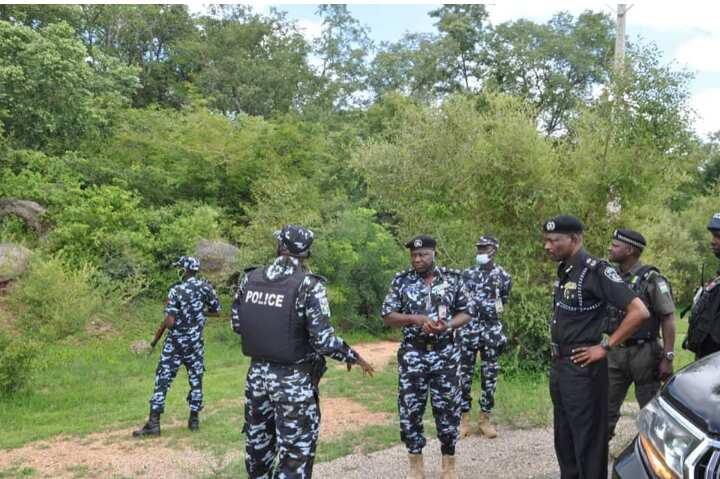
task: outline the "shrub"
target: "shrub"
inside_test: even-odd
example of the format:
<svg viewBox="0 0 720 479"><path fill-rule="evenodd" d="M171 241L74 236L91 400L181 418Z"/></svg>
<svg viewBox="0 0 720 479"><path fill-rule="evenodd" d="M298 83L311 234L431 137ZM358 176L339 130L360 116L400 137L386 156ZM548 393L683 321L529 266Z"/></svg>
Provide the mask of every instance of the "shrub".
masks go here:
<svg viewBox="0 0 720 479"><path fill-rule="evenodd" d="M35 364L35 360L38 350L35 343L19 337L17 338L10 337L9 335L0 333L0 396L13 394L25 386L30 380Z"/></svg>
<svg viewBox="0 0 720 479"><path fill-rule="evenodd" d="M76 269L70 269L64 262L57 258L44 259L35 254L30 263L28 271L19 282L9 299L9 303L14 310L19 329L25 333L41 340L57 340L82 331L90 318L99 311L102 304L102 296L94 289L93 278L95 271L89 264Z"/></svg>

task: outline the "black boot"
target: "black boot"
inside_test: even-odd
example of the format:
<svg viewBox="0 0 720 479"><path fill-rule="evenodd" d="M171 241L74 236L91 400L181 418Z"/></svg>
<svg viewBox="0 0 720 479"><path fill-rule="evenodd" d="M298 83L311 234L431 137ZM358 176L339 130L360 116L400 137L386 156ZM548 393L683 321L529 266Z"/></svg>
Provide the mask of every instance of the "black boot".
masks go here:
<svg viewBox="0 0 720 479"><path fill-rule="evenodd" d="M192 431L197 431L199 428L199 413L196 411L190 411L190 414L188 422L188 428Z"/></svg>
<svg viewBox="0 0 720 479"><path fill-rule="evenodd" d="M133 437L155 436L159 436L161 434L160 425L160 413L151 411L148 420L142 428L133 432Z"/></svg>

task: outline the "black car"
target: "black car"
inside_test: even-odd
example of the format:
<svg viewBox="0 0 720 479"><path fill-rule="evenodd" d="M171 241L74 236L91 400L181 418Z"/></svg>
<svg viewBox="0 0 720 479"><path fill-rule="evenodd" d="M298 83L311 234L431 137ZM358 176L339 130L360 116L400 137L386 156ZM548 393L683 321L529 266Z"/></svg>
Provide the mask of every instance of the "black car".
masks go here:
<svg viewBox="0 0 720 479"><path fill-rule="evenodd" d="M650 403L640 411L638 422L638 435L614 463L613 477L623 479L659 478L664 479L720 479L720 353L716 353L693 363L676 373Z"/></svg>

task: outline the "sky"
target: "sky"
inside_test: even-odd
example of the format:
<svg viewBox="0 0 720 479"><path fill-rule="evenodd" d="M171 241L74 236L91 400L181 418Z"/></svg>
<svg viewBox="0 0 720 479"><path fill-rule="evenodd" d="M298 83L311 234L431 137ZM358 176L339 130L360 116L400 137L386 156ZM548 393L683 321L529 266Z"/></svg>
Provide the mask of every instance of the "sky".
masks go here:
<svg viewBox="0 0 720 479"><path fill-rule="evenodd" d="M720 3L687 0L683 2L645 1L632 5L626 16L626 34L629 41L653 42L662 50L666 63L674 63L676 68L684 68L696 75L690 86L692 107L696 114L694 125L696 132L703 136L720 129ZM397 41L407 32L436 32L428 12L440 6L439 4L377 4L352 4L348 6L352 15L369 28L371 38L378 44L382 41ZM487 6L492 24L524 18L543 24L559 11L567 11L575 15L585 10L604 11L614 16L616 4L597 2L575 2L551 0L537 1L498 1ZM320 18L315 14L317 4L284 4L254 3L256 11L266 11L271 6L288 13L288 18L296 21L307 37L312 38L319 34L321 27ZM196 11L202 9L202 4L191 2L191 10Z"/></svg>

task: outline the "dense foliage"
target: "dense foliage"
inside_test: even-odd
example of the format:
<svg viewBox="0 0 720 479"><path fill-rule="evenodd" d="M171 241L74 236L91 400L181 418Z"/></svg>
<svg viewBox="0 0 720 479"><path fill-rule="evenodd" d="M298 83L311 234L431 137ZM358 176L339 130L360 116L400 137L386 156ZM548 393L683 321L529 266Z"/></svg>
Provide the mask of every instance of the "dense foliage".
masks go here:
<svg viewBox="0 0 720 479"><path fill-rule="evenodd" d="M311 40L280 11L259 14L244 6L216 7L193 17L184 6L0 5L0 197L33 200L47 208L48 235L41 236L13 216L0 218L1 240L21 242L36 252L27 274L11 287L8 301L15 318L14 336L0 337L0 388L7 392L22 385L5 381L10 367L27 368L34 350L18 346L27 333L46 341L82 338L90 323L139 297L160 298L175 274L169 263L179 255L192 253L199 239L222 239L240 247L240 267L262 264L273 256L272 230L287 222L307 225L318 233L311 268L327 277L336 326L382 331L379 308L393 273L408 266L403 241L421 231L438 237L440 263L464 269L472 263L474 239L489 232L501 238L499 261L514 277L515 288L506 316L510 347L506 362L517 368L538 369L546 360L550 283L555 266L542 252L539 227L543 219L562 212L579 215L587 224L586 244L591 252L603 256L611 230L622 225L640 230L648 237L647 261L657 263L671 279L680 304L686 303L703 262L711 264L704 225L717 207L720 132L705 142L692 133L687 74L661 63L655 47L630 43L624 71L612 70L613 23L605 14L586 12L577 17L560 12L544 25L522 20L492 26L483 5L447 5L431 12L438 32L430 34L409 33L396 43L372 44L368 30L343 5L321 6L322 33Z"/></svg>

